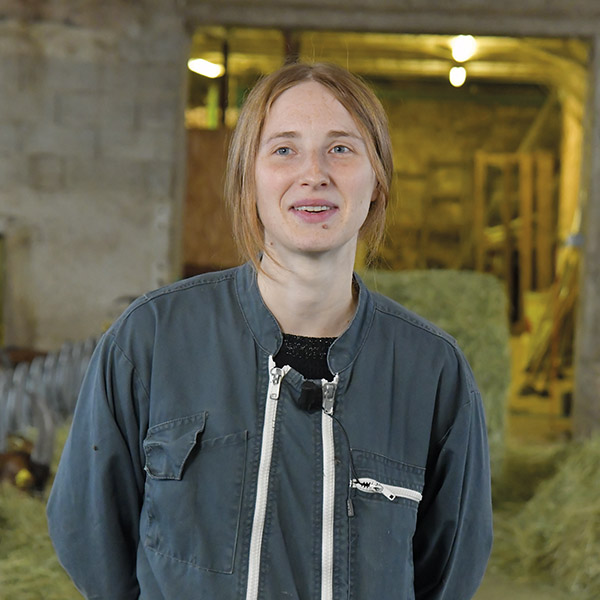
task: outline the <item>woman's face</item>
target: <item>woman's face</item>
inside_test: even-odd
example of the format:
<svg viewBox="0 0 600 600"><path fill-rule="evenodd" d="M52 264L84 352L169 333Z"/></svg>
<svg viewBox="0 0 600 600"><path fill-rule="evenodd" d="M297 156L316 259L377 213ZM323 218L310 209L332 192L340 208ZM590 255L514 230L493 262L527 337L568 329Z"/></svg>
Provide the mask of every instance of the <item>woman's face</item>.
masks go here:
<svg viewBox="0 0 600 600"><path fill-rule="evenodd" d="M365 141L351 115L331 93L319 83L308 81L294 86L280 95L270 108L263 127L255 169L257 208L265 233L265 246L270 254L283 261L290 254L309 254L333 252L347 252L354 255L359 231L367 216L370 204L375 196L376 177L368 157Z"/></svg>

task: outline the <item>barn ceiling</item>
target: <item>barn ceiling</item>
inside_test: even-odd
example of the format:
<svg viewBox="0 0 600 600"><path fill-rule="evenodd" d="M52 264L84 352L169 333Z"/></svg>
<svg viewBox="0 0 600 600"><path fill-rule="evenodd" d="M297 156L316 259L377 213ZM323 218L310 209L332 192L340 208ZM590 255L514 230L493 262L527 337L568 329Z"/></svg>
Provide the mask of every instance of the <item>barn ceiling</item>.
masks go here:
<svg viewBox="0 0 600 600"><path fill-rule="evenodd" d="M229 75L236 76L269 72L281 65L287 51L297 52L302 60L334 62L345 66L354 72L369 78L400 79L447 79L449 70L458 63L452 58L451 41L454 36L425 34L419 35L312 31L292 32L240 28L206 27L197 30L193 37L192 56L223 64L224 47L227 45L227 62ZM510 83L524 83L545 85L561 94L568 94L583 104L585 99L589 46L585 41L575 39L490 37L476 37L477 49L472 58L462 64L466 69L470 80Z"/></svg>

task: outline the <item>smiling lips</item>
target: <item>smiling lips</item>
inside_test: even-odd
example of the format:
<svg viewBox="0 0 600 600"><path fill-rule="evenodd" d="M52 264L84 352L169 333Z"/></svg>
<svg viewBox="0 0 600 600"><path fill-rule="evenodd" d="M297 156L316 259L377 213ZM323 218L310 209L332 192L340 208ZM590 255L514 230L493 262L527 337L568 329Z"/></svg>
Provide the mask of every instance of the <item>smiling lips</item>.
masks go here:
<svg viewBox="0 0 600 600"><path fill-rule="evenodd" d="M336 205L329 203L324 203L322 201L304 202L300 202L290 207L294 215L298 216L303 221L308 224L323 223L329 220L332 215L338 210Z"/></svg>
<svg viewBox="0 0 600 600"><path fill-rule="evenodd" d="M304 211L312 213L316 213L326 211L332 210L333 207L325 205L319 205L317 206L296 206L292 208L297 211Z"/></svg>

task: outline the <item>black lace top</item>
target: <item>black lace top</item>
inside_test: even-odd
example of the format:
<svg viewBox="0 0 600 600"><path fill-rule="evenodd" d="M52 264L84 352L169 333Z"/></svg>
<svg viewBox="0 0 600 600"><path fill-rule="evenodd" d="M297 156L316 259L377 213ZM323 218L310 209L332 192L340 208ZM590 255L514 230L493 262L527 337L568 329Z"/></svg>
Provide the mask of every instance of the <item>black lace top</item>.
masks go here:
<svg viewBox="0 0 600 600"><path fill-rule="evenodd" d="M333 376L329 370L327 362L327 355L329 348L336 338L319 338L299 336L290 334L284 334L283 343L280 350L274 358L277 366L281 367L287 364L308 379L324 379L331 380Z"/></svg>

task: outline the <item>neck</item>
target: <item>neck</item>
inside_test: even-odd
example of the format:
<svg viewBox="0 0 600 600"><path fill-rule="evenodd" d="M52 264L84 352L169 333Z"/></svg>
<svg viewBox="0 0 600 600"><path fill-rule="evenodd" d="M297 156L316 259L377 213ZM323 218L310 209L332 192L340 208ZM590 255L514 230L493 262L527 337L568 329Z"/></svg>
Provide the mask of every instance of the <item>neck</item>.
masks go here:
<svg viewBox="0 0 600 600"><path fill-rule="evenodd" d="M346 330L355 313L357 301L354 293L352 280L353 262L347 255L335 260L318 255L298 257L293 263L286 261L285 265L278 257L275 263L266 253L261 263L262 270L258 274L258 286L265 303L276 319L284 333L312 337L338 337Z"/></svg>

